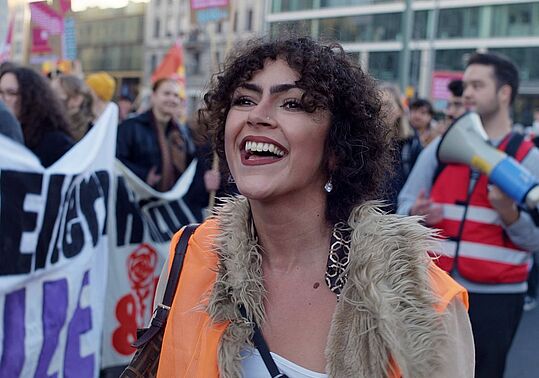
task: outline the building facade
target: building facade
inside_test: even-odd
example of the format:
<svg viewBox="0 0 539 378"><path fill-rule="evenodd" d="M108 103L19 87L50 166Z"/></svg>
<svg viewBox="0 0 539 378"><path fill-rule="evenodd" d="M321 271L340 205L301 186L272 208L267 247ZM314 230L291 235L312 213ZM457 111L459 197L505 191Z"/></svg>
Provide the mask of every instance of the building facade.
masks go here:
<svg viewBox="0 0 539 378"><path fill-rule="evenodd" d="M294 0L269 0L266 19L271 33L275 35L284 30L295 30L315 37L340 41L346 50L374 76L379 80L402 83L401 67L404 51L409 51L406 80L420 97L430 97L433 71L463 71L468 55L476 51L490 51L505 54L519 66L521 81L520 94L515 104L515 120L525 125L531 124L533 108L539 108L539 48L539 1L520 0ZM408 13L407 3L412 7Z"/></svg>
<svg viewBox="0 0 539 378"><path fill-rule="evenodd" d="M134 97L138 92L138 88L143 79L144 17L147 4L129 2L127 6L120 8L101 9L97 8L89 8L80 12L74 12L77 40L77 54L85 74L101 71L106 71L117 79L117 95L127 95Z"/></svg>
<svg viewBox="0 0 539 378"><path fill-rule="evenodd" d="M6 22L6 34L7 32L7 25L13 18L13 23L14 21L10 53L10 60L17 63L27 63L29 57L30 37L29 39L30 27L30 12L27 1L23 0L8 0L7 5L8 11L4 13L3 18Z"/></svg>
<svg viewBox="0 0 539 378"><path fill-rule="evenodd" d="M264 28L264 20L265 2L260 0L229 0L229 5L226 11L227 16L221 20L199 23L191 16L190 0L152 0L148 5L146 15L144 67L145 82L149 87L151 74L159 64L168 50L176 41L181 40L183 45L186 74L186 93L188 97L188 111L191 115L199 105L200 98L212 75L224 60L227 50L240 40L256 35L260 35Z"/></svg>

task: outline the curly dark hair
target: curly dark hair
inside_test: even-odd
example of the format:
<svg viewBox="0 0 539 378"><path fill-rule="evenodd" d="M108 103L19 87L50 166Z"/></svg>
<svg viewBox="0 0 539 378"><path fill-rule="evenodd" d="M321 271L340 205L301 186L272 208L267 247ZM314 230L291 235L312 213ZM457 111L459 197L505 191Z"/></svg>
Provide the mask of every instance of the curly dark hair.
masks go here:
<svg viewBox="0 0 539 378"><path fill-rule="evenodd" d="M388 173L392 171L392 149L389 136L391 131L380 116L381 100L375 81L356 64L352 62L339 44L318 42L308 37L289 37L270 41L263 39L251 40L233 56L228 58L222 71L214 76L208 92L204 95L204 105L198 112L199 122L206 127L219 157L224 175L229 173L224 150L224 135L226 118L231 106L232 95L239 85L251 79L255 73L263 68L266 61L282 59L301 76L296 85L304 91L302 99L303 107L309 112L314 112L318 109L328 110L331 115L331 125L324 152L324 165L333 183L333 189L327 196L326 218L331 222L347 220L353 208L366 200L375 199L380 195Z"/></svg>
<svg viewBox="0 0 539 378"><path fill-rule="evenodd" d="M18 83L20 97L19 98L19 107L20 109L18 119L22 128L26 145L30 148L37 146L46 132L50 131L59 130L70 136L69 127L69 123L66 117L64 107L60 100L53 91L47 79L31 68L19 66L12 66L2 71L0 75L0 79L9 72L15 76Z"/></svg>

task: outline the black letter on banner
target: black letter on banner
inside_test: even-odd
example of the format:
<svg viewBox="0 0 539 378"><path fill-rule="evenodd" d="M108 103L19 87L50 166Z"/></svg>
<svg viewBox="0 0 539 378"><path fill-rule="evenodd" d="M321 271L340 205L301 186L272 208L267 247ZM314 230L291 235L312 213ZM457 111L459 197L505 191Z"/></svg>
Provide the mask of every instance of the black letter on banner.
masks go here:
<svg viewBox="0 0 539 378"><path fill-rule="evenodd" d="M58 174L50 176L47 199L42 227L39 236L36 252L35 270L45 268L48 253L51 246L55 250L57 256L57 246L55 242L58 235L53 235L54 226L59 214L62 202L62 186L65 179L65 175L56 175Z"/></svg>
<svg viewBox="0 0 539 378"><path fill-rule="evenodd" d="M159 212L159 207L150 207L146 210L151 219L150 224L150 229L153 240L157 242L164 242L170 240L170 238L168 230L164 230L160 227L163 222L159 222L159 218L163 220L163 218Z"/></svg>
<svg viewBox="0 0 539 378"><path fill-rule="evenodd" d="M25 287L5 296L4 311L4 326L3 353L0 362L0 377L4 378L13 377L19 377L22 370L25 358L25 291Z"/></svg>
<svg viewBox="0 0 539 378"><path fill-rule="evenodd" d="M81 225L81 220L78 213L79 199L79 187L75 184L69 189L67 197L67 211L66 211L64 228L62 238L62 245L63 255L68 258L71 258L79 254L82 250L85 241L83 229Z"/></svg>
<svg viewBox="0 0 539 378"><path fill-rule="evenodd" d="M58 345L59 336L67 317L68 295L68 284L66 278L58 280L43 283L43 308L42 319L43 343L37 366L35 373L35 377L49 377L48 373L50 362ZM57 376L57 373L52 375Z"/></svg>
<svg viewBox="0 0 539 378"><path fill-rule="evenodd" d="M32 231L36 229L37 225L37 213L23 211L24 201L27 194L40 194L42 185L42 175L35 173L26 173L6 170L2 170L0 182L0 262L0 275L24 274L31 272L32 254L22 254L20 246L22 235L25 231Z"/></svg>
<svg viewBox="0 0 539 378"><path fill-rule="evenodd" d="M170 207L174 213L175 217L177 218L180 223L175 231L179 230L182 227L187 224L191 223L180 206L178 202L179 201L173 201L168 203Z"/></svg>
<svg viewBox="0 0 539 378"><path fill-rule="evenodd" d="M83 288L89 285L89 271L85 271L79 294L77 303L77 307L72 318L69 323L68 328L64 366L64 377L86 377L90 378L94 376L94 355L92 354L82 357L79 354L81 349L80 344L80 336L88 331L92 330L92 315L90 307L81 308L81 299Z"/></svg>
<svg viewBox="0 0 539 378"><path fill-rule="evenodd" d="M92 245L96 247L100 230L98 230L98 221L94 206L96 200L100 198L101 194L99 190L99 184L96 177L90 176L87 180L83 180L80 185L80 207L86 219L92 239ZM105 197L104 202L108 201Z"/></svg>
<svg viewBox="0 0 539 378"><path fill-rule="evenodd" d="M141 214L140 209L134 198L130 197L129 189L122 177L118 177L117 187L116 210L117 245L118 246L123 246L127 244L137 244L141 243L143 239L144 227ZM128 222L130 225L130 239L126 241L126 236L128 228Z"/></svg>
<svg viewBox="0 0 539 378"><path fill-rule="evenodd" d="M108 209L109 203L110 182L109 173L106 171L97 171L96 175L101 185L100 187L102 191L102 195L105 201L105 218L102 232L102 236L107 234L107 225L109 213L109 207Z"/></svg>

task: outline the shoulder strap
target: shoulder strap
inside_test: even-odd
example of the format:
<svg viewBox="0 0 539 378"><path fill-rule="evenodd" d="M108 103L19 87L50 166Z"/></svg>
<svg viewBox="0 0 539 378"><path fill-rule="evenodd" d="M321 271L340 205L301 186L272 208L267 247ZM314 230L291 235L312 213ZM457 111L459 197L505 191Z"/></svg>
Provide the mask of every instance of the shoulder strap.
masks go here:
<svg viewBox="0 0 539 378"><path fill-rule="evenodd" d="M186 226L176 246L172 264L170 271L162 303L158 305L155 315L152 320L150 327L145 333L132 344L133 347L138 348L144 345L155 336L166 323L176 290L183 265L184 259L187 249L189 239L199 225L200 224L192 224Z"/></svg>
<svg viewBox="0 0 539 378"><path fill-rule="evenodd" d="M269 348L256 322L250 321L253 325L253 329L254 333L253 338L253 342L255 346L258 350L261 356L266 367L272 378L287 378L287 376L280 372L275 362L270 353ZM245 307L241 304L239 308L241 314L245 319L249 319L247 315Z"/></svg>
<svg viewBox="0 0 539 378"><path fill-rule="evenodd" d="M521 133L516 132L512 132L506 145L506 147L501 149L504 150L506 154L514 158L515 158L518 150L525 137L525 135Z"/></svg>

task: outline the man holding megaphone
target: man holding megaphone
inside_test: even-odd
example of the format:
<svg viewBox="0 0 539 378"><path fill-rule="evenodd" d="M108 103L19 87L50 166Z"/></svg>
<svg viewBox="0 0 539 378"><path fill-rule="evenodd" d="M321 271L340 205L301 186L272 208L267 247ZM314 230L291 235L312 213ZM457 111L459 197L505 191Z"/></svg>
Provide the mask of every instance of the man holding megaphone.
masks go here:
<svg viewBox="0 0 539 378"><path fill-rule="evenodd" d="M464 102L468 109L477 113L481 117L475 120L472 114L452 125L444 136L432 142L420 155L399 197L399 213L423 216L426 224L440 230L443 239L437 252L437 263L469 291L470 301L469 313L475 341L476 365L476 377L502 378L507 355L521 318L531 252L539 249L539 228L524 207L536 206L533 181L539 176L539 152L530 141L511 133L512 125L510 107L518 92L518 72L514 64L505 58L494 54L474 54L469 60L464 75ZM506 156L492 149L481 137L481 133L488 143L514 157L513 166L526 172L529 186L523 189L521 184L517 196L507 181L513 177L497 178L491 175L492 169Z"/></svg>

